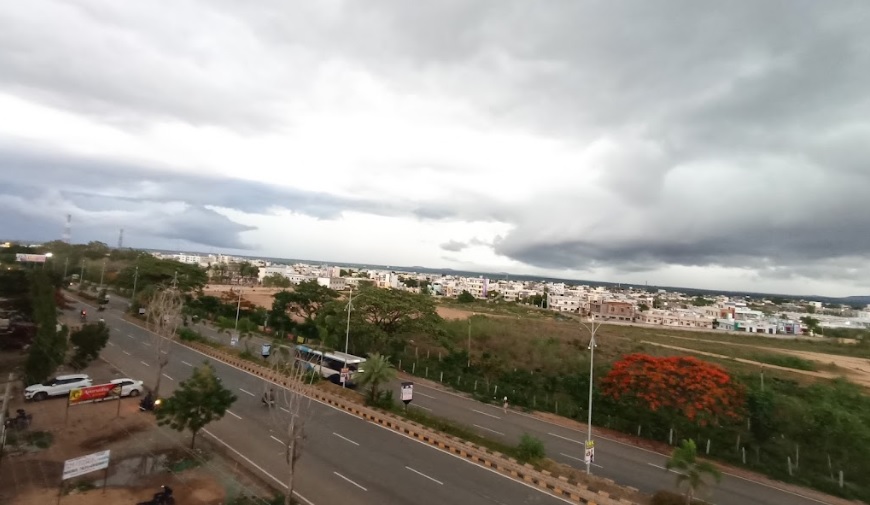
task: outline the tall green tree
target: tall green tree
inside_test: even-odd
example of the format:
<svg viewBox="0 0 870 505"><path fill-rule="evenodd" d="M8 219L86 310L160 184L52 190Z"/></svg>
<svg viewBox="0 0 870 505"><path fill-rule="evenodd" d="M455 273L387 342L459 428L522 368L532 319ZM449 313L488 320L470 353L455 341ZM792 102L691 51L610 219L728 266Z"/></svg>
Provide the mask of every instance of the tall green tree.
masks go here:
<svg viewBox="0 0 870 505"><path fill-rule="evenodd" d="M285 276L279 273L273 273L264 277L262 283L264 287L274 287L287 288L291 286L291 281Z"/></svg>
<svg viewBox="0 0 870 505"><path fill-rule="evenodd" d="M214 368L206 362L196 368L189 379L182 381L172 396L168 398L156 413L159 425L168 425L178 431L189 430L192 434L190 447L194 449L197 433L211 422L221 419L237 398L230 390L224 387L216 375Z"/></svg>
<svg viewBox="0 0 870 505"><path fill-rule="evenodd" d="M676 471L677 475L676 482L678 487L686 485L686 504L690 505L696 492L701 488L706 485L705 478L710 477L718 483L721 479L721 472L713 465L706 461L699 460L697 456L697 447L694 440L688 439L681 442L680 446L675 449L666 464L666 469Z"/></svg>
<svg viewBox="0 0 870 505"><path fill-rule="evenodd" d="M33 311L32 317L37 327L36 335L29 351L25 366L25 378L30 384L46 380L64 361L67 347L66 337L64 333L58 331L57 316L57 310L55 302L55 289L45 272L38 270L31 272L29 294Z"/></svg>
<svg viewBox="0 0 870 505"><path fill-rule="evenodd" d="M110 334L108 326L105 323L101 322L96 324L87 324L78 330L71 333L70 340L73 346L73 354L70 360L70 365L76 370L82 370L91 362L97 358L102 350L107 344Z"/></svg>
<svg viewBox="0 0 870 505"><path fill-rule="evenodd" d="M364 370L354 377L354 382L360 386L369 388L369 402L374 403L378 400L379 389L381 385L394 379L396 375L396 370L386 357L378 353L374 353L369 355L367 360L364 364Z"/></svg>

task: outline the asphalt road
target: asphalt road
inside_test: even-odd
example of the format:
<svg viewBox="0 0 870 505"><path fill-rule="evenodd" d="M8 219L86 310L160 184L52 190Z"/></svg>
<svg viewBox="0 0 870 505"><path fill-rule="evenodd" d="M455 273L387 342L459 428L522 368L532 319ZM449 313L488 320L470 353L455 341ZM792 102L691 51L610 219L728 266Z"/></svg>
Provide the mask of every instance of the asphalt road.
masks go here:
<svg viewBox="0 0 870 505"><path fill-rule="evenodd" d="M499 504L557 504L565 501L438 450L325 405L311 401L307 416L303 455L297 464L296 489L308 503L319 505L337 503L359 503L363 504L404 503L417 505L494 503ZM267 386L264 380L174 343L170 361L164 369L160 388L161 396L167 396L179 382L190 376L193 367L207 360L213 364L224 383L239 397L225 417L205 428L208 433L275 480L283 480L286 473L280 419L286 419L282 411L268 409L261 404L260 397ZM143 380L152 387L157 377L156 354L151 334L122 319L114 308L98 314L89 309L89 320L103 316L112 331L109 343L101 356L130 377Z"/></svg>
<svg viewBox="0 0 870 505"><path fill-rule="evenodd" d="M513 410L503 411L501 407L482 403L469 398L417 382L412 408L421 408L435 415L456 421L475 430L481 435L515 445L523 433L528 433L544 441L548 456L559 462L583 469L584 444L586 432L564 427ZM631 486L648 493L663 489L674 489L675 475L666 471L663 467L668 456L597 435L592 429L596 446L593 473L613 480L621 485ZM720 482L708 489L706 499L716 505L816 505L830 503L727 473ZM207 337L228 345L229 337L208 326L197 325L192 327ZM249 341L253 352L258 352L260 344L266 341L255 337ZM399 380L391 385L399 397ZM115 307L124 307L122 300L117 300Z"/></svg>

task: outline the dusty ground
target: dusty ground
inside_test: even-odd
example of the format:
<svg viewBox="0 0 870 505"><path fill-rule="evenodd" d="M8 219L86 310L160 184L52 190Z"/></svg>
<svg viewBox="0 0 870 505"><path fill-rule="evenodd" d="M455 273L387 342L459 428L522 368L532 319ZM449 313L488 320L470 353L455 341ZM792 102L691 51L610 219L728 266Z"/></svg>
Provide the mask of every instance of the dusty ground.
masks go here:
<svg viewBox="0 0 870 505"><path fill-rule="evenodd" d="M101 487L106 472L98 471L65 482L70 493L62 496L60 503L66 505L101 503L105 505L129 505L149 500L162 483L173 487L178 503L194 505L217 505L225 502L227 495L240 493L262 495L267 492L262 485L209 446L207 439L201 438L198 443L201 452L193 453L187 450L190 435L157 426L153 415L139 412L137 399L125 399L120 402L109 402L80 405L68 408L65 399L51 399L41 402L23 403L20 385L16 385L9 408L13 412L18 408L23 408L34 416L29 432L49 432L54 439L47 450L25 445L8 445L0 466L0 504L39 505L56 502L64 460L108 449L112 451L106 493L99 489L82 493L74 489L80 481ZM121 375L105 362L97 362L86 370L98 383ZM169 474L165 467L174 461L202 459L204 454L208 455L205 465ZM19 432L14 435L22 439L24 434Z"/></svg>
<svg viewBox="0 0 870 505"><path fill-rule="evenodd" d="M870 388L870 359L837 355L815 352L785 349L720 341L693 339L682 337L671 337L695 341L705 342L751 348L768 352L791 355L823 364L832 364L847 372L846 377L851 381L866 387ZM753 362L768 368L780 368L791 372L820 377L830 378L837 377L838 374L804 371L788 368L778 367L768 364ZM738 359L738 361L751 362L748 360ZM687 351L698 352L686 349Z"/></svg>
<svg viewBox="0 0 870 505"><path fill-rule="evenodd" d="M203 293L207 295L219 297L225 296L237 299L240 288L242 291L242 300L247 301L255 305L266 308L271 308L274 294L286 289L282 288L274 288L256 287L229 285L222 285L208 284L203 289Z"/></svg>

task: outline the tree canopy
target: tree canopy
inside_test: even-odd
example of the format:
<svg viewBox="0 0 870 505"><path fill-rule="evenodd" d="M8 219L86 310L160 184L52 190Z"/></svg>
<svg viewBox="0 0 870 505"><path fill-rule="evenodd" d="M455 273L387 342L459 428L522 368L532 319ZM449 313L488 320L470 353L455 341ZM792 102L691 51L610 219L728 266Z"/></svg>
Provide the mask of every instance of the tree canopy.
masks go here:
<svg viewBox="0 0 870 505"><path fill-rule="evenodd" d="M82 370L90 363L97 358L102 350L107 344L110 334L108 326L105 323L101 322L96 324L86 324L78 330L71 333L70 340L73 346L73 355L70 360L70 365L76 370Z"/></svg>
<svg viewBox="0 0 870 505"><path fill-rule="evenodd" d="M663 411L667 414L679 415L702 426L709 424L717 425L721 422L740 420L744 414L744 390L724 369L693 357L656 357L637 353L629 355L614 363L610 371L601 381L602 394L621 402L629 402L652 412Z"/></svg>
<svg viewBox="0 0 870 505"><path fill-rule="evenodd" d="M194 369L192 376L188 379L181 382L175 391L156 412L158 424L167 425L178 431L189 430L192 435L190 448L194 447L196 436L200 430L210 423L223 417L237 398L230 390L224 387L217 376L213 367L207 362Z"/></svg>

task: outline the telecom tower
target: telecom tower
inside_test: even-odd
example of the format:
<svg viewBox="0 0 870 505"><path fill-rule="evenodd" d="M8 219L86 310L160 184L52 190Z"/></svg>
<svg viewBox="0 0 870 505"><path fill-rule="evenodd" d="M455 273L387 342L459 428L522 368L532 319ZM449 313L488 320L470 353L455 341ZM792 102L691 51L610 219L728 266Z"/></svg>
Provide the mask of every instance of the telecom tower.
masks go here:
<svg viewBox="0 0 870 505"><path fill-rule="evenodd" d="M67 213L66 221L62 238L63 242L69 244L71 240L71 215Z"/></svg>
<svg viewBox="0 0 870 505"><path fill-rule="evenodd" d="M123 247L123 240L124 230L125 229L121 228L119 234L117 249L122 249Z"/></svg>

